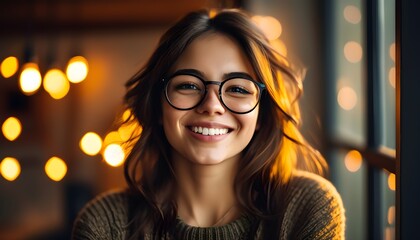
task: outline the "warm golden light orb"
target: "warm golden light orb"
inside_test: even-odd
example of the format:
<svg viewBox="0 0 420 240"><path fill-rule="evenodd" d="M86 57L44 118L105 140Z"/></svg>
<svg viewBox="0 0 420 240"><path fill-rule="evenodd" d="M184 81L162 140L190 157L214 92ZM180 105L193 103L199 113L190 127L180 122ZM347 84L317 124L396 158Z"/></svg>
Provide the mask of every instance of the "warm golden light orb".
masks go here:
<svg viewBox="0 0 420 240"><path fill-rule="evenodd" d="M348 171L352 172L356 172L361 168L362 164L362 155L356 150L352 150L348 152L345 157L344 160L345 165Z"/></svg>
<svg viewBox="0 0 420 240"><path fill-rule="evenodd" d="M79 83L83 81L87 77L88 71L88 63L86 59L82 56L75 56L69 60L66 71L66 74L69 81L73 83Z"/></svg>
<svg viewBox="0 0 420 240"><path fill-rule="evenodd" d="M67 166L65 162L61 159L57 157L52 157L46 162L45 167L45 171L48 177L54 181L60 181L63 179L67 172Z"/></svg>
<svg viewBox="0 0 420 240"><path fill-rule="evenodd" d="M259 16L257 15L252 17L252 19L264 34L268 39L269 40L274 40L280 37L280 36L282 32L282 27L280 23L276 18L269 16Z"/></svg>
<svg viewBox="0 0 420 240"><path fill-rule="evenodd" d="M360 44L360 43L354 41L350 41L346 43L344 47L344 55L348 62L349 61L351 63L357 63L361 61L363 56L363 50L361 45Z"/></svg>
<svg viewBox="0 0 420 240"><path fill-rule="evenodd" d="M10 141L13 141L18 138L21 133L22 129L22 126L18 118L14 117L8 117L10 118L6 119L2 126L2 130L4 137Z"/></svg>
<svg viewBox="0 0 420 240"><path fill-rule="evenodd" d="M0 172L3 177L7 180L9 181L13 181L19 176L21 172L21 168L19 163L17 159L10 157L5 157L0 164Z"/></svg>
<svg viewBox="0 0 420 240"><path fill-rule="evenodd" d="M18 69L19 63L17 58L13 56L10 56L3 60L0 67L2 76L5 78L9 78L14 75L17 71Z"/></svg>
<svg viewBox="0 0 420 240"><path fill-rule="evenodd" d="M355 91L350 87L344 87L340 89L337 96L337 100L340 107L345 110L350 110L354 108L356 106L357 102L357 95Z"/></svg>
<svg viewBox="0 0 420 240"><path fill-rule="evenodd" d="M52 98L56 99L60 99L66 96L69 91L70 87L70 84L65 75L64 72L59 69L55 68L53 68L48 71L44 77L43 86L45 90L49 93Z"/></svg>
<svg viewBox="0 0 420 240"><path fill-rule="evenodd" d="M108 164L113 167L117 167L123 164L125 159L125 154L123 148L118 144L111 144L107 146L106 147L104 151L104 159L106 162Z"/></svg>
<svg viewBox="0 0 420 240"><path fill-rule="evenodd" d="M34 93L38 90L41 85L41 80L42 80L38 65L35 63L27 63L23 65L22 69L23 69L20 76L19 83L21 89L24 94L29 95L33 94Z"/></svg>
<svg viewBox="0 0 420 240"><path fill-rule="evenodd" d="M118 132L119 131L110 131L105 137L103 142L103 146L106 146L115 143L120 144L124 141L123 140Z"/></svg>
<svg viewBox="0 0 420 240"><path fill-rule="evenodd" d="M102 147L102 141L101 137L97 134L93 132L87 132L82 138L79 145L83 152L88 155L93 156L99 153Z"/></svg>
<svg viewBox="0 0 420 240"><path fill-rule="evenodd" d="M391 67L389 70L388 77L390 86L391 85L394 89L396 86L396 69L395 67Z"/></svg>
<svg viewBox="0 0 420 240"><path fill-rule="evenodd" d="M390 190L395 191L396 189L396 181L395 174L391 173L390 173L388 177L388 186Z"/></svg>
<svg viewBox="0 0 420 240"><path fill-rule="evenodd" d="M360 23L361 19L361 13L359 8L355 6L351 5L349 5L345 7L343 13L345 20L350 23L355 24Z"/></svg>

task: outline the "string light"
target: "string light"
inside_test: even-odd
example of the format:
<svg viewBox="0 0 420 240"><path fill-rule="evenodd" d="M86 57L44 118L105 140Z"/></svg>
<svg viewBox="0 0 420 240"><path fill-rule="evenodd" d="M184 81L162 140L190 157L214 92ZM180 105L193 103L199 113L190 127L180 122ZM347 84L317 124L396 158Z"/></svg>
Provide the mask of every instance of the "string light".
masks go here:
<svg viewBox="0 0 420 240"><path fill-rule="evenodd" d="M124 151L120 145L118 144L111 144L107 146L106 147L104 151L104 158L107 164L108 164L113 167L117 167L123 164L125 159L125 155Z"/></svg>
<svg viewBox="0 0 420 240"><path fill-rule="evenodd" d="M1 73L4 78L9 78L13 76L17 71L18 69L19 63L17 58L13 56L10 56L3 60L1 64Z"/></svg>
<svg viewBox="0 0 420 240"><path fill-rule="evenodd" d="M45 171L48 177L54 181L60 181L63 179L67 172L67 166L65 162L61 159L57 157L52 157L46 162L45 167Z"/></svg>
<svg viewBox="0 0 420 240"><path fill-rule="evenodd" d="M70 87L69 81L67 80L66 76L60 69L54 68L49 70L46 74L44 78L43 85L44 89L49 93L52 98L56 99L60 99L66 96L69 91Z"/></svg>
<svg viewBox="0 0 420 240"><path fill-rule="evenodd" d="M30 62L23 65L22 69L23 69L20 76L19 83L21 89L24 94L29 95L33 94L34 93L38 90L41 85L41 76L38 65L34 62Z"/></svg>
<svg viewBox="0 0 420 240"><path fill-rule="evenodd" d="M18 118L14 117L9 117L9 118L5 120L2 126L2 130L3 134L9 141L13 141L17 139L21 133L22 129L22 126Z"/></svg>
<svg viewBox="0 0 420 240"><path fill-rule="evenodd" d="M99 135L93 132L87 132L82 138L79 145L83 152L88 155L93 156L99 153L102 147L102 140Z"/></svg>
<svg viewBox="0 0 420 240"><path fill-rule="evenodd" d="M83 81L87 77L88 71L88 63L86 59L82 56L75 56L69 60L66 71L66 74L69 81L73 83L79 83Z"/></svg>
<svg viewBox="0 0 420 240"><path fill-rule="evenodd" d="M17 159L15 158L9 157L5 157L0 164L0 172L3 177L7 180L9 181L13 181L20 175L21 169L20 165Z"/></svg>

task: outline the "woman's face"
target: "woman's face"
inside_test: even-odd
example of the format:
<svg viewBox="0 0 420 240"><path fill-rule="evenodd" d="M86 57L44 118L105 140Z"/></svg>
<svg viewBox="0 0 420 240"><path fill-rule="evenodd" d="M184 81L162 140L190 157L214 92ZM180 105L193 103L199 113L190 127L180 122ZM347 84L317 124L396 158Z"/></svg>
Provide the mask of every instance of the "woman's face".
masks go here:
<svg viewBox="0 0 420 240"><path fill-rule="evenodd" d="M178 110L169 105L163 96L163 115L162 122L165 134L173 150L173 160L187 160L197 164L214 165L229 160L235 160L239 159L241 151L248 145L256 129L259 107L246 114L235 114L226 109L220 101L218 95L219 85L211 84L206 86L208 91L202 103L192 110ZM246 73L255 79L255 75L250 64L238 45L232 40L224 35L217 33L210 33L199 37L191 43L173 66L172 73L184 69L195 70L200 73L204 80L222 82L229 73ZM201 127L202 133L198 132Z"/></svg>

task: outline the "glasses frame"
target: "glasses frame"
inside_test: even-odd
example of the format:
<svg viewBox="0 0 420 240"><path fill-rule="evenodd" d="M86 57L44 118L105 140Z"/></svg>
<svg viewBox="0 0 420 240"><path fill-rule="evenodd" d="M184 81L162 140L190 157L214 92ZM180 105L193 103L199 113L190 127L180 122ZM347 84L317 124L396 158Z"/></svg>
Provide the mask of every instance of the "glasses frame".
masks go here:
<svg viewBox="0 0 420 240"><path fill-rule="evenodd" d="M162 81L164 85L163 88L164 94L167 101L172 107L178 110L190 110L195 108L203 102L206 97L207 93L207 85L215 84L219 86L218 95L219 100L226 109L233 113L238 114L246 114L254 110L258 105L260 101L264 91L267 88L264 84L248 78L242 78L254 83L258 87L259 91L259 95L255 106L251 109L245 112L241 112L235 111L230 108L224 103L221 90L224 84L228 81L238 77L231 77L226 79L222 81L206 81L200 76L196 74L192 73L187 73L184 72L180 73L176 73L166 78L163 78ZM203 96L199 102L193 106L188 108L180 108L175 106L170 100L168 95L167 88L168 84L173 77L179 76L180 75L187 75L192 76L198 78L202 82L205 87Z"/></svg>

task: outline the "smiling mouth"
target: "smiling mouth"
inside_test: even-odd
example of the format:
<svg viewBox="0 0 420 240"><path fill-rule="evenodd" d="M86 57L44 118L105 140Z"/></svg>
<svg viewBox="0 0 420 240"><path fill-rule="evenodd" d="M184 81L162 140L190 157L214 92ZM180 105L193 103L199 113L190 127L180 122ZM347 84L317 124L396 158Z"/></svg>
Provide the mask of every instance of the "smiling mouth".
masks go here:
<svg viewBox="0 0 420 240"><path fill-rule="evenodd" d="M193 127L189 127L191 128L189 129L195 133L200 134L207 136L222 135L228 134L229 130L228 128L211 128L195 126L191 126Z"/></svg>

